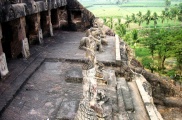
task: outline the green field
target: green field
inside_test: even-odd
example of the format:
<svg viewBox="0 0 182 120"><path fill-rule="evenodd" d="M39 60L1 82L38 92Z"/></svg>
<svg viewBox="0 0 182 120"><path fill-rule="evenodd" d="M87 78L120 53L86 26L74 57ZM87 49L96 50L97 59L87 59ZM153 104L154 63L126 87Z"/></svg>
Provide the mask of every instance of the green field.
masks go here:
<svg viewBox="0 0 182 120"><path fill-rule="evenodd" d="M127 15L131 16L133 13L136 14L140 11L141 11L143 15L146 14L146 11L149 10L151 11L151 15L155 12L159 15L161 15L162 11L163 10L166 8L162 7L123 7L115 5L94 5L94 6L87 8L97 17L110 17L119 18L123 18L125 19ZM181 26L181 22L172 20L165 20L163 24L160 19L160 17L158 21L157 27L162 27L177 26ZM142 24L143 27L147 27L151 28L154 27L153 21L151 21L149 25L145 25L147 24L144 22ZM139 28L137 24L133 24L133 22L130 26L130 28Z"/></svg>
<svg viewBox="0 0 182 120"><path fill-rule="evenodd" d="M122 6L131 7L164 7L165 5L165 1L163 0L150 0L152 1L148 0L147 1L141 0L135 0L133 1L124 2L122 3L121 1L119 5L118 3L117 5ZM105 5L103 4L107 5L105 4L115 5L116 4L116 0L115 1L113 0L108 1L110 0L103 1L105 0L90 1L89 0L87 1L81 1L81 5L82 3L85 7L95 5L101 4ZM180 0L176 1L171 1L171 5L174 5L180 3Z"/></svg>
<svg viewBox="0 0 182 120"><path fill-rule="evenodd" d="M135 14L139 12L140 11L143 13L141 14L145 14L147 10L151 10L151 12L158 12L156 13L161 14L161 11L164 10L164 7L120 7L116 5L94 5L93 7L89 7L88 10L89 10L97 17L104 17L119 16L125 18L127 14L128 15L131 15L133 13Z"/></svg>

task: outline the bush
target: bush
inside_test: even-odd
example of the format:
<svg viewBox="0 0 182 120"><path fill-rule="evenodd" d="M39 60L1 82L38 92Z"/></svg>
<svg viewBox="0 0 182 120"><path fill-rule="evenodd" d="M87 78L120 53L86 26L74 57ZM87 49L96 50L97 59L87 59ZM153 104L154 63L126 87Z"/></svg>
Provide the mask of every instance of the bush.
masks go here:
<svg viewBox="0 0 182 120"><path fill-rule="evenodd" d="M178 20L182 22L182 15L179 15L178 18Z"/></svg>
<svg viewBox="0 0 182 120"><path fill-rule="evenodd" d="M154 66L154 62L151 58L147 57L143 57L145 58L142 58L142 64L145 68L150 69L153 74L154 68L155 70Z"/></svg>
<svg viewBox="0 0 182 120"><path fill-rule="evenodd" d="M135 52L136 57L145 57L150 56L150 52L149 49L145 48L137 48L136 47Z"/></svg>

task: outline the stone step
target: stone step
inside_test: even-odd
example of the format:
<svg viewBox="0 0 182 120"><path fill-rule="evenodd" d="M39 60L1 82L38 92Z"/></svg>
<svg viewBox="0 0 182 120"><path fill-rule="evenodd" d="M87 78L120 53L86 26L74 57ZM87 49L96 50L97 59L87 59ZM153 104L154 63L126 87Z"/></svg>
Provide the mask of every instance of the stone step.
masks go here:
<svg viewBox="0 0 182 120"><path fill-rule="evenodd" d="M119 97L118 100L120 100L120 96L122 96L120 94L122 93L124 103L125 107L125 110L128 112L133 112L134 111L134 107L131 94L130 91L130 90L126 81L125 78L117 78L117 84L118 82L117 86L117 90L119 94L118 97Z"/></svg>

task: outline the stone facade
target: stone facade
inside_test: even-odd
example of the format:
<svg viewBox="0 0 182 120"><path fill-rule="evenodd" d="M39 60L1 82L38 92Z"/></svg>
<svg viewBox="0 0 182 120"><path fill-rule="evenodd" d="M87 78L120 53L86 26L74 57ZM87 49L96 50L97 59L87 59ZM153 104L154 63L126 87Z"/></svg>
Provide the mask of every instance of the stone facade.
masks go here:
<svg viewBox="0 0 182 120"><path fill-rule="evenodd" d="M86 9L76 0L67 0L68 4L67 2L68 6L68 21L70 26L71 24L71 28L74 30L78 28L78 29L83 30L85 28L90 28L88 27L92 26L93 21L95 17L94 16L91 12Z"/></svg>
<svg viewBox="0 0 182 120"><path fill-rule="evenodd" d="M0 55L2 55L6 58L16 58L22 55L27 59L30 55L29 48L29 44L33 44L37 43L39 44L43 44L43 36L48 35L53 36L54 34L53 32L55 28L58 29L75 30L79 30L83 31L88 27L92 26L92 22L94 15L86 9L78 2L75 0L0 0L0 41L1 39L0 46Z"/></svg>

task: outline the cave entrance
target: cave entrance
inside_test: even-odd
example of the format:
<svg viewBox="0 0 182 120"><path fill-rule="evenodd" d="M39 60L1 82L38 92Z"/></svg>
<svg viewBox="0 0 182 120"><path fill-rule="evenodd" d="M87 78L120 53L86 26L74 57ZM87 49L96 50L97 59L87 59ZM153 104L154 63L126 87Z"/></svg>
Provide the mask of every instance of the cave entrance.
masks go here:
<svg viewBox="0 0 182 120"><path fill-rule="evenodd" d="M51 12L51 21L54 29L55 28L59 28L59 24L58 11L57 9L52 9Z"/></svg>
<svg viewBox="0 0 182 120"><path fill-rule="evenodd" d="M73 11L71 12L71 16L72 22L77 23L77 22L81 22L82 15L80 10L78 11Z"/></svg>
<svg viewBox="0 0 182 120"><path fill-rule="evenodd" d="M39 42L39 32L41 28L40 21L41 17L40 19L40 14L38 13L30 15L28 15L26 17L26 35L28 38L30 44L38 44Z"/></svg>

